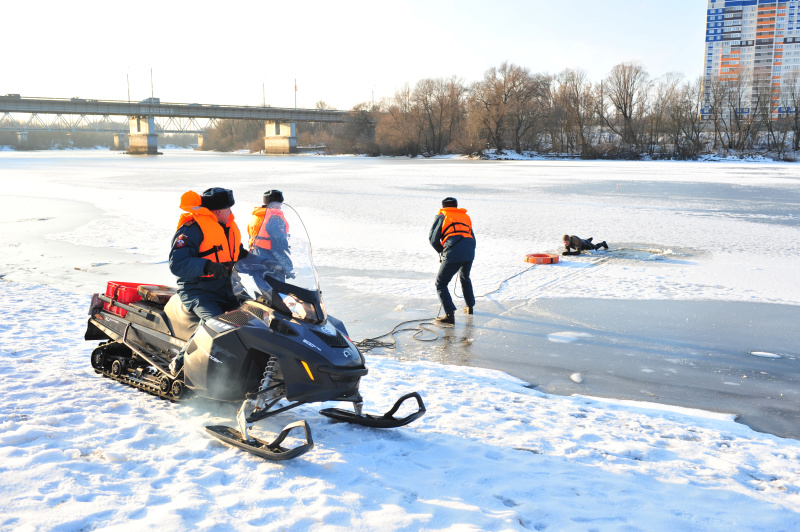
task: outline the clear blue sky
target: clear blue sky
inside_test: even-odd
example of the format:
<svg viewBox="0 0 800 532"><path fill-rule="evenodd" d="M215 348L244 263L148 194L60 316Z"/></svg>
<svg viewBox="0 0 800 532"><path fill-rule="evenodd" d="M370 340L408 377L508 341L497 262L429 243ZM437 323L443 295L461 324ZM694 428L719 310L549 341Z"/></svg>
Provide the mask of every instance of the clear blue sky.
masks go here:
<svg viewBox="0 0 800 532"><path fill-rule="evenodd" d="M406 83L413 85L422 78L458 76L468 83L479 80L487 69L507 61L537 72L556 73L568 67L584 69L595 82L622 61L640 61L653 77L676 71L691 79L702 74L706 0L491 0L305 1L153 1L119 2L46 0L39 2L3 2L0 41L4 55L0 75L0 92L35 96L74 97L127 100L129 82L132 101L151 96L150 68L156 97L173 102L260 105L265 94L267 104L284 107L294 106L294 78L298 79L297 107L313 107L320 99L339 109L392 95Z"/></svg>

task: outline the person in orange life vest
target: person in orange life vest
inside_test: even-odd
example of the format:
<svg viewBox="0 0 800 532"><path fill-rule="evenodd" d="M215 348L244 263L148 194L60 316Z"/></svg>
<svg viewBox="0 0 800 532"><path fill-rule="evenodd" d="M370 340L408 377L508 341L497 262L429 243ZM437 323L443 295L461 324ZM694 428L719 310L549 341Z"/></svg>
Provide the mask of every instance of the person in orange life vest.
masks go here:
<svg viewBox="0 0 800 532"><path fill-rule="evenodd" d="M230 277L230 272L235 262L248 254L241 243L241 236L231 211L234 202L233 193L228 189L215 187L207 189L202 195L189 191L182 195L180 208L185 211L180 217L177 230L173 238L169 259L170 271L177 277L179 298L188 310L205 320L237 307L239 303L233 292Z"/></svg>
<svg viewBox="0 0 800 532"><path fill-rule="evenodd" d="M250 250L254 255L267 258L274 266L274 270L269 274L283 282L287 276L292 277L293 264L290 257L290 250L288 242L289 226L281 209L284 198L281 190L269 190L263 194L263 205L253 210L252 217L248 227Z"/></svg>
<svg viewBox="0 0 800 532"><path fill-rule="evenodd" d="M173 238L169 259L170 272L177 276L179 297L186 309L200 317L202 322L240 305L234 294L230 278L230 271L237 260L244 258L248 253L241 244L241 236L231 211L234 202L233 193L228 189L215 187L207 189L201 196L191 190L182 195L180 208L185 211L179 219L178 228ZM188 341L183 349L169 365L172 375L178 375L182 368Z"/></svg>
<svg viewBox="0 0 800 532"><path fill-rule="evenodd" d="M582 239L574 235L570 236L565 234L562 239L566 250L561 255L580 255L583 250L596 250L603 247L607 250L609 245L604 241L598 244L593 244L592 242L593 238L586 239ZM571 247L575 249L575 252L571 251Z"/></svg>
<svg viewBox="0 0 800 532"><path fill-rule="evenodd" d="M456 273L458 273L466 305L465 313L472 314L475 300L472 284L470 278L470 273L475 254L476 240L472 228L472 222L465 209L459 208L456 198L448 197L442 201L442 208L437 215L430 231L429 239L433 248L441 254L441 264L436 279L436 290L445 312L444 316L437 317L436 321L440 323L453 324L456 307L452 300L447 286Z"/></svg>

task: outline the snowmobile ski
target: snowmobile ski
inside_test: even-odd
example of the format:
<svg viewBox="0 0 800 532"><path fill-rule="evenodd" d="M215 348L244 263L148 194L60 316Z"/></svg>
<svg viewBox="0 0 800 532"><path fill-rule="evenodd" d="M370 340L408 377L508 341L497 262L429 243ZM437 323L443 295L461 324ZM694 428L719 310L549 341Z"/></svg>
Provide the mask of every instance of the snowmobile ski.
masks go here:
<svg viewBox="0 0 800 532"><path fill-rule="evenodd" d="M214 437L225 443L269 460L279 461L292 459L304 454L312 449L314 445L309 426L304 420L299 420L286 426L276 438L271 443L255 438L244 439L240 431L224 425L205 426L207 432ZM302 428L305 436L305 443L293 448L287 448L280 445L291 431L298 428Z"/></svg>
<svg viewBox="0 0 800 532"><path fill-rule="evenodd" d="M356 411L352 412L337 408L329 408L321 410L320 413L335 420L377 428L394 428L406 425L412 422L425 414L426 410L423 402L418 392L412 392L401 397L390 410L381 416L359 413L360 405L356 404ZM402 418L395 418L394 415L403 403L410 398L416 399L418 406L418 410L407 416Z"/></svg>

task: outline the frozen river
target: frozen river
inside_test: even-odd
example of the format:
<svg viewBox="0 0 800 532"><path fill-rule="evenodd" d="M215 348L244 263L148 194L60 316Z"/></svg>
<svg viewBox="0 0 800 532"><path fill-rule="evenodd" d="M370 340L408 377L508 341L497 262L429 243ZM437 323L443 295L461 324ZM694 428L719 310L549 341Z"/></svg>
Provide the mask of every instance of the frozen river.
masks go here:
<svg viewBox="0 0 800 532"><path fill-rule="evenodd" d="M5 281L49 285L81 296L101 290L109 280L175 284L165 262L182 192L220 185L234 189L237 200L234 211L242 229L265 189L278 188L303 217L310 233L329 312L345 321L354 340L382 335L402 321L436 316L439 307L432 284L439 262L426 237L443 196L456 196L472 217L479 245L472 278L479 298L474 317L457 316L457 326L412 338L412 332L398 333L396 350L376 349L372 354L502 369L547 392L644 400L732 413L757 430L800 439L800 349L795 330L800 314L800 267L800 166L780 163L730 163L424 160L300 156L282 157L166 150L164 156L139 158L103 151L22 153L0 152L0 184L5 205L0 215L0 275ZM564 232L607 241L611 249L529 269L523 258L526 253L557 252Z"/></svg>

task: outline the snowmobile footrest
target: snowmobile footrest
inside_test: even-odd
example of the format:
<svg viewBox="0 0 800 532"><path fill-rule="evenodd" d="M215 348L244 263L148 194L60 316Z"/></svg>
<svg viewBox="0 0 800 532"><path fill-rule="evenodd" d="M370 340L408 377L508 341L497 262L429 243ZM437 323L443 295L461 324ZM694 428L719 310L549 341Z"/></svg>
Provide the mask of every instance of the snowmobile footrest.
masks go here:
<svg viewBox="0 0 800 532"><path fill-rule="evenodd" d="M401 397L390 410L381 416L377 416L368 414L358 414L337 408L328 408L320 411L321 414L336 420L378 428L393 428L406 425L423 416L426 411L423 401L418 392L412 392ZM403 403L410 398L416 399L418 406L417 411L403 418L397 418L393 417Z"/></svg>
<svg viewBox="0 0 800 532"><path fill-rule="evenodd" d="M270 443L255 438L244 440L240 432L230 427L219 425L205 427L208 433L225 443L236 447L266 459L278 461L296 458L312 449L314 445L309 426L305 421L301 420L290 424L285 427L274 441ZM302 428L305 436L305 443L293 448L285 448L280 445L292 430Z"/></svg>

